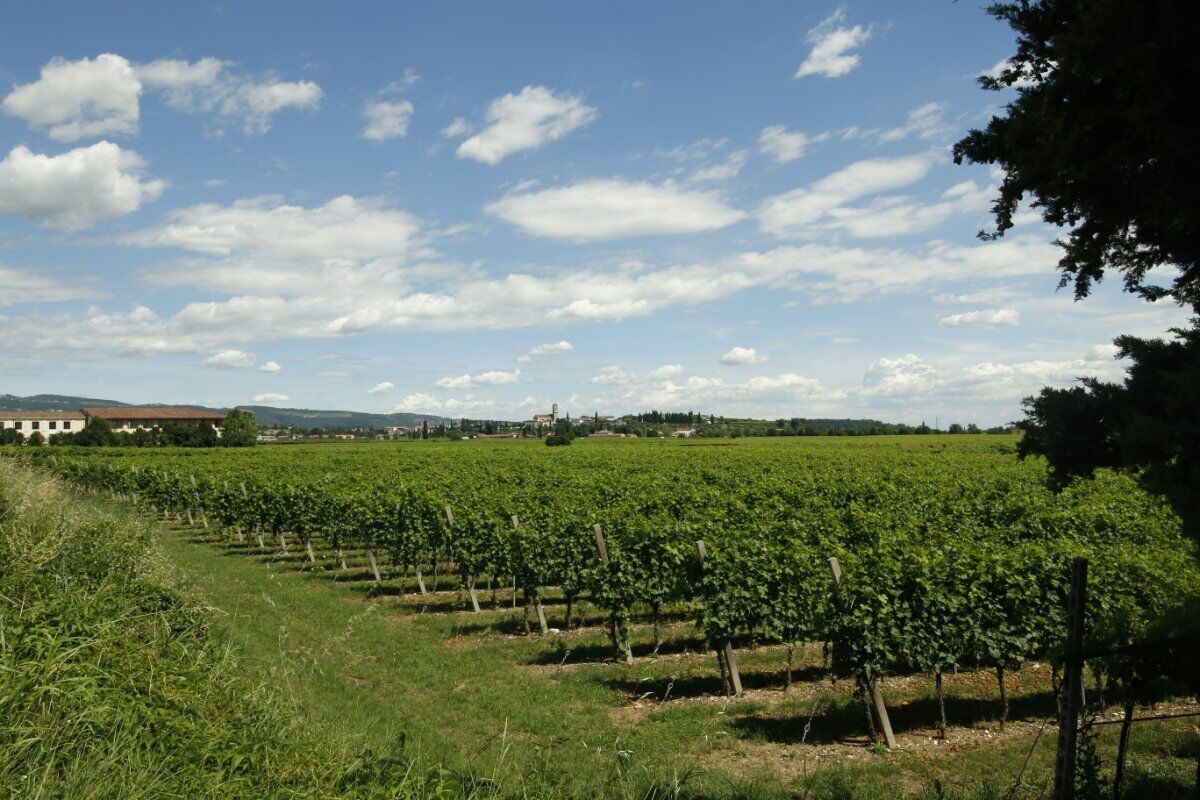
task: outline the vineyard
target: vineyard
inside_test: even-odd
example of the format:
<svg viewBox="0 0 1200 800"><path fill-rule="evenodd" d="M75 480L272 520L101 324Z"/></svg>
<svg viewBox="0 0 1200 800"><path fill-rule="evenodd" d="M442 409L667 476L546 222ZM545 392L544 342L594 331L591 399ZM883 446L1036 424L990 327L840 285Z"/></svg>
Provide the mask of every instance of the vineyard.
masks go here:
<svg viewBox="0 0 1200 800"><path fill-rule="evenodd" d="M1195 560L1171 511L1123 476L1105 474L1056 494L1046 489L1041 464L1017 461L1010 436L857 440L826 439L795 445L616 444L551 449L518 444L284 448L222 453L122 451L38 453L37 459L77 484L124 498L158 514L206 527L252 553L293 551L303 567L338 573L360 564L375 582L394 576L420 594L452 585L465 615L487 602L524 606L524 633L573 628L581 599L604 612L612 657L632 663L630 619L645 618L657 653L663 615L690 616L718 661L726 694L741 692L736 652L765 643L785 643L789 653L799 643L824 643L832 671L856 679L865 704L877 677L900 673L932 674L940 691L942 674L967 667L994 671L997 695L1006 700L1005 675L1032 659L1053 661L1061 646L1069 563L1078 556L1090 559L1092 585L1087 628L1095 635L1135 640L1149 623L1200 589ZM829 559L840 565L841 585L834 591Z"/></svg>

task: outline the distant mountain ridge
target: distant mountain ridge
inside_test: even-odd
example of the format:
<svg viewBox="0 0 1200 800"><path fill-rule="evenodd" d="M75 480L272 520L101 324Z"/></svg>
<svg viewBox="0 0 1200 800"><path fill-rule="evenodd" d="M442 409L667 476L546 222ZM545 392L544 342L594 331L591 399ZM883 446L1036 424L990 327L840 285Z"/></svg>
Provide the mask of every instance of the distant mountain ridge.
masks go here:
<svg viewBox="0 0 1200 800"><path fill-rule="evenodd" d="M384 414L339 410L292 409L253 405L240 405L239 408L253 410L260 425L273 426L372 428L395 426L414 427L426 421L433 425L451 421L446 417L405 412ZM73 411L86 406L129 407L145 407L159 405L181 405L158 403L133 404L107 399L47 394L24 397L0 393L0 411L31 411L50 410ZM187 407L206 408L202 406L183 404ZM223 411L228 409L213 409Z"/></svg>

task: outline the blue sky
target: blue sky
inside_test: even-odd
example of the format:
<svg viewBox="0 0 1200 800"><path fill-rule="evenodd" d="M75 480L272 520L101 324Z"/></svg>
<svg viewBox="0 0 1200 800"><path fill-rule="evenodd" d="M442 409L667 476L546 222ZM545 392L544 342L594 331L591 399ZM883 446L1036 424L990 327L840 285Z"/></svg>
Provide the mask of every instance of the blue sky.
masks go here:
<svg viewBox="0 0 1200 800"><path fill-rule="evenodd" d="M1174 306L1144 304L1107 285L1081 304L1057 286L1055 235L1030 212L998 243L978 241L998 175L983 167L954 167L948 147L969 128L981 126L1006 100L973 82L1012 53L1012 33L973 5L961 3L675 3L643 4L121 4L119 13L93 4L25 9L0 32L0 392L82 394L119 400L415 411L453 416L522 418L555 402L575 414L671 409L758 416L873 416L889 420L998 423L1018 417L1020 399L1044 384L1066 385L1081 375L1120 376L1110 343L1117 334L1159 335L1185 318Z"/></svg>

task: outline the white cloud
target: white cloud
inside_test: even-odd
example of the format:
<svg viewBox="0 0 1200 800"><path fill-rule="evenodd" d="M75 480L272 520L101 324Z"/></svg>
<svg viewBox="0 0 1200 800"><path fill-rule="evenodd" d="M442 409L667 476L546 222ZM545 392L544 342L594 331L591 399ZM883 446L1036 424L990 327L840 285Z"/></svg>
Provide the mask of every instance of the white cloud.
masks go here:
<svg viewBox="0 0 1200 800"><path fill-rule="evenodd" d="M687 178L691 183L714 182L725 181L737 176L742 170L749 158L749 150L739 150L731 153L724 160L698 168Z"/></svg>
<svg viewBox="0 0 1200 800"><path fill-rule="evenodd" d="M253 354L238 350L223 350L201 361L201 366L210 369L240 369L253 367L256 362L256 358Z"/></svg>
<svg viewBox="0 0 1200 800"><path fill-rule="evenodd" d="M82 282L77 279L65 280L35 273L34 271L8 267L0 263L0 306L34 302L58 302L91 297L96 294L96 287L90 282Z"/></svg>
<svg viewBox="0 0 1200 800"><path fill-rule="evenodd" d="M591 179L560 188L510 194L486 206L486 213L498 216L532 234L581 242L617 239L637 236L694 233L726 227L744 218L745 214L725 204L715 192L685 190L670 184L657 185L613 179Z"/></svg>
<svg viewBox="0 0 1200 800"><path fill-rule="evenodd" d="M910 353L894 359L884 358L878 359L869 367L862 381L863 388L871 393L884 395L921 392L932 389L936 373L934 368L926 363L917 355Z"/></svg>
<svg viewBox="0 0 1200 800"><path fill-rule="evenodd" d="M459 138L469 133L472 129L470 124L464 119L460 117L455 119L441 131L442 135L447 138Z"/></svg>
<svg viewBox="0 0 1200 800"><path fill-rule="evenodd" d="M264 403L285 402L289 400L288 395L277 393L262 393L254 395L251 399L253 403Z"/></svg>
<svg viewBox="0 0 1200 800"><path fill-rule="evenodd" d="M683 373L683 369L682 365L676 364L667 364L659 367L647 373L650 378L658 379L662 379L679 376Z"/></svg>
<svg viewBox="0 0 1200 800"><path fill-rule="evenodd" d="M208 179L204 181L204 186L208 188L217 188L225 185L229 182L225 179L215 178L213 179Z"/></svg>
<svg viewBox="0 0 1200 800"><path fill-rule="evenodd" d="M23 145L15 147L0 164L0 214L17 214L26 216L46 226L69 229L80 229L134 212L144 203L155 200L165 188L162 181L142 178L145 163L137 154L105 140L90 146L78 148L57 156L35 154Z"/></svg>
<svg viewBox="0 0 1200 800"><path fill-rule="evenodd" d="M274 114L284 109L315 110L319 105L324 92L317 84L310 81L291 82L276 80L267 80L259 83L244 83L222 102L221 111L224 115L242 117L244 130L248 133L266 133L270 129Z"/></svg>
<svg viewBox="0 0 1200 800"><path fill-rule="evenodd" d="M903 157L868 159L855 162L818 180L806 188L794 190L768 198L763 202L758 214L761 227L777 235L784 235L800 227L818 222L836 208L867 195L913 183L922 179L933 166L934 160L930 153Z"/></svg>
<svg viewBox="0 0 1200 800"><path fill-rule="evenodd" d="M806 39L812 46L809 55L796 71L794 78L800 78L812 75L820 75L831 78L845 76L860 63L860 56L847 52L863 46L870 39L872 28L857 25L850 28L842 27L845 17L845 8L840 8L809 31Z"/></svg>
<svg viewBox="0 0 1200 800"><path fill-rule="evenodd" d="M788 131L784 125L773 125L765 128L761 131L758 141L758 148L760 152L772 158L778 163L785 163L796 160L804 156L808 147L814 140L802 132L798 131Z"/></svg>
<svg viewBox="0 0 1200 800"><path fill-rule="evenodd" d="M440 378L435 382L438 387L448 389L458 389L485 386L495 386L516 383L520 378L521 373L519 369L509 371L489 371L474 375L466 374L458 376Z"/></svg>
<svg viewBox="0 0 1200 800"><path fill-rule="evenodd" d="M491 124L459 145L457 152L459 157L470 158L493 166L515 152L539 148L546 143L556 140L594 120L598 114L595 108L585 105L581 97L567 94L558 94L543 86L526 86L517 94L507 94L492 101L487 108L486 119Z"/></svg>
<svg viewBox="0 0 1200 800"><path fill-rule="evenodd" d="M40 77L37 81L15 87L2 103L3 110L26 121L32 127L47 130L49 136L57 141L71 142L85 137L134 134L138 132L140 83L133 67L124 57L106 52L94 58L70 62L60 58L53 59L42 67Z"/></svg>
<svg viewBox="0 0 1200 800"><path fill-rule="evenodd" d="M270 127L273 114L287 108L310 110L318 106L323 93L318 85L309 81L287 82L269 75L259 80L232 72L229 63L209 56L192 62L168 58L138 65L119 55L108 53L71 62L56 58L44 65L38 81L16 87L1 104L6 112L23 119L33 128L46 128L50 137L62 142L100 136L137 134L139 126L141 94L147 89L159 92L168 106L189 113L216 112L222 116L241 119L247 133L265 133Z"/></svg>
<svg viewBox="0 0 1200 800"><path fill-rule="evenodd" d="M528 353L524 354L517 359L519 363L527 363L536 358L570 351L574 348L570 342L563 340L556 343L547 343L534 346Z"/></svg>
<svg viewBox="0 0 1200 800"><path fill-rule="evenodd" d="M949 315L939 318L939 325L946 327L974 327L993 328L1001 326L1017 326L1020 321L1020 315L1018 310L1010 308L979 310Z"/></svg>
<svg viewBox="0 0 1200 800"><path fill-rule="evenodd" d="M987 210L993 192L992 187L981 187L968 179L944 191L935 203L923 203L901 195L876 197L863 207L849 204L866 196L918 182L926 176L935 163L935 154L931 152L904 157L871 159L855 162L805 187L766 198L755 213L761 229L778 237L810 237L821 231L841 231L858 238L888 237L928 230L954 214L975 213Z"/></svg>
<svg viewBox="0 0 1200 800"><path fill-rule="evenodd" d="M258 367L259 371L272 374L281 372L283 367L274 361L268 361Z"/></svg>
<svg viewBox="0 0 1200 800"><path fill-rule="evenodd" d="M367 394L372 395L377 395L391 392L395 387L393 382L389 381L385 381L377 384L366 391Z"/></svg>
<svg viewBox="0 0 1200 800"><path fill-rule="evenodd" d="M419 225L415 217L405 211L386 207L381 200L343 195L311 208L286 203L278 196L264 196L237 201L229 205L206 203L170 211L165 224L140 231L126 238L127 243L148 247L176 247L211 256L243 255L257 259L291 259L302 258L328 260L394 258L404 256L413 248ZM261 284L262 275L248 275L246 288Z"/></svg>
<svg viewBox="0 0 1200 800"><path fill-rule="evenodd" d="M747 348L736 346L720 357L720 361L723 365L732 366L757 364L762 363L768 360L767 356L758 353L755 348Z"/></svg>
<svg viewBox="0 0 1200 800"><path fill-rule="evenodd" d="M929 102L909 112L905 125L884 131L879 134L879 140L884 143L890 143L915 135L924 140L934 139L955 129L942 119L947 104L938 102Z"/></svg>
<svg viewBox="0 0 1200 800"><path fill-rule="evenodd" d="M1002 59L980 75L999 80L1003 73L1011 67L1011 62L1007 59ZM1035 81L1030 78L1027 72L1023 72L1011 85L1015 88L1026 88L1034 85Z"/></svg>
<svg viewBox="0 0 1200 800"><path fill-rule="evenodd" d="M362 133L363 137L373 141L381 142L393 138L406 136L410 119L414 109L413 104L407 100L397 101L376 100L367 102L364 106L363 115L367 119L367 124Z"/></svg>
<svg viewBox="0 0 1200 800"><path fill-rule="evenodd" d="M403 412L420 414L425 413L456 417L469 415L493 418L513 418L525 415L530 408L546 407L550 403L530 397L518 402L502 402L492 398L480 398L468 393L460 398L439 398L423 393L415 393L407 396L393 408L393 412Z"/></svg>
<svg viewBox="0 0 1200 800"><path fill-rule="evenodd" d="M219 235L207 230L208 213L174 221L180 232L156 233L147 239L231 255L185 259L165 271L148 274L158 286L202 286L206 294L229 292L228 298L192 302L170 316L160 317L144 305L123 313L91 308L83 313L43 314L4 318L0 355L17 361L34 353L63 359L94 354L209 353L223 349L246 349L249 342L350 335L370 331L462 331L503 330L644 316L664 309L693 307L761 286L811 302L848 302L877 294L928 292L931 286L986 281L999 282L1026 275L1052 275L1060 253L1051 242L1025 234L990 243L960 246L937 241L915 248L856 248L813 244L737 254L710 261L664 266L629 261L613 267L570 267L493 275L465 265L414 263L378 256L379 249L393 249L386 235L374 249L357 239L337 214L328 219L316 209L300 209L300 219L278 223L253 204L244 230L228 219ZM1156 309L1153 322L1160 330L1182 319ZM305 242L292 246L286 241L294 223ZM349 260L336 255L342 247L363 247Z"/></svg>
<svg viewBox="0 0 1200 800"><path fill-rule="evenodd" d="M222 72L229 64L216 58L206 57L193 62L171 59L163 59L134 67L135 71L143 86L163 90L168 105L182 111L189 112L210 111L227 90Z"/></svg>

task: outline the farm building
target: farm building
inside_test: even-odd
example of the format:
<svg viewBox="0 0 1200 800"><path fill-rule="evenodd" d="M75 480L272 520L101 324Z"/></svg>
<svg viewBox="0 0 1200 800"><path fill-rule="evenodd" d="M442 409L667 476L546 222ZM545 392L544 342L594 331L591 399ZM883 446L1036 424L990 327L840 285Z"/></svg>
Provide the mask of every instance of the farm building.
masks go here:
<svg viewBox="0 0 1200 800"><path fill-rule="evenodd" d="M189 425L210 424L219 429L225 417L223 412L185 407L161 406L163 407L86 407L81 410L83 419L99 418L107 420L115 431L132 431L142 429L161 428L171 425Z"/></svg>
<svg viewBox="0 0 1200 800"><path fill-rule="evenodd" d="M27 437L37 430L46 438L57 433L79 431L84 427L85 417L81 412L75 411L0 411L0 428L15 429Z"/></svg>

